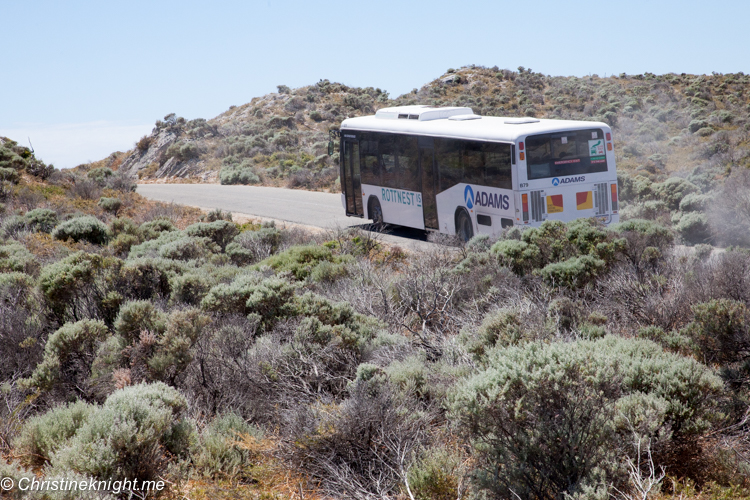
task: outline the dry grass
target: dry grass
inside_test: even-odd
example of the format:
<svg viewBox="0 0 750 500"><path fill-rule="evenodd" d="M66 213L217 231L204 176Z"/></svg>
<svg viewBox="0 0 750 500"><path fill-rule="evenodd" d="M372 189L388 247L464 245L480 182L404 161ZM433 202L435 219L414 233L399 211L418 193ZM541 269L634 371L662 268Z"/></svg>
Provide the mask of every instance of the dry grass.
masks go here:
<svg viewBox="0 0 750 500"><path fill-rule="evenodd" d="M247 435L242 435L238 437L238 446L250 452L254 463L251 469L252 480L242 483L237 481L219 480L191 479L171 493L169 499L193 500L325 500L299 471L291 468L277 458L279 444L277 440L269 438L260 439Z"/></svg>

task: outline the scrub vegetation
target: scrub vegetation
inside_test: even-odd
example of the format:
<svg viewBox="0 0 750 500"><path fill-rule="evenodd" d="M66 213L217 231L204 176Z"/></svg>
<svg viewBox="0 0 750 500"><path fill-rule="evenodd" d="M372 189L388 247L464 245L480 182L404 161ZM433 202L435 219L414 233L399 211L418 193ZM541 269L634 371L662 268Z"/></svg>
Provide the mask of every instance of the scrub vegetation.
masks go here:
<svg viewBox="0 0 750 500"><path fill-rule="evenodd" d="M0 476L164 480L167 486L158 496L169 499L550 499L750 499L750 267L745 79L744 75L553 78L530 72L466 67L394 101L376 89L351 89L327 82L258 99L209 122L168 117L157 130L184 128L183 143L165 148L183 164L233 157L227 178L285 182L304 171L305 187L334 185L324 172L337 160L324 157L327 128L349 113L370 113L378 106L418 103L470 105L479 113L602 119L616 126L623 221L607 228L592 220L547 223L525 231L510 229L496 239L481 235L460 246L440 245L416 255L383 243L376 233L355 229L313 233L251 222L238 224L225 211L207 213L145 200L135 193L123 154L61 173L11 141L1 138L0 247ZM216 156L241 116L265 121L264 132L242 135L250 149ZM732 153L696 154L725 140L732 144ZM287 159L297 162L298 172L270 176ZM156 135L138 142L138 156L160 144ZM20 495L12 498L75 498L63 495ZM128 492L98 498L137 498ZM284 108L273 115L265 106L270 103ZM650 135L634 131L650 122ZM261 146L251 142L271 130ZM326 105L340 99L336 113Z"/></svg>

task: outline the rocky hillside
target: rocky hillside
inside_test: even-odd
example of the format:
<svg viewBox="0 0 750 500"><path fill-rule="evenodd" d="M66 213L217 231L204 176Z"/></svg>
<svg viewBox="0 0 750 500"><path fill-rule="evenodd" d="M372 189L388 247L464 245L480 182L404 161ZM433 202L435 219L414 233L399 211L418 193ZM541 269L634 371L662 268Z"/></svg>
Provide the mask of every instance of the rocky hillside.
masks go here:
<svg viewBox="0 0 750 500"><path fill-rule="evenodd" d="M469 106L478 114L492 116L527 116L604 121L614 127L619 168L659 182L674 174L685 178L697 168L723 175L729 167L750 165L750 118L750 76L742 74L682 75L622 75L603 78L593 75L585 78L548 76L522 68L517 71L471 66L448 72L418 89L392 100L381 89L349 87L325 80L296 90L279 85L279 92L252 99L250 103L233 107L214 119L189 121L172 114L157 122L151 135L143 138L121 159L124 171L145 181L152 180L283 185L316 189L335 188L337 157L327 157L328 130L338 127L343 118L373 113L380 107L407 104L426 104L442 106Z"/></svg>

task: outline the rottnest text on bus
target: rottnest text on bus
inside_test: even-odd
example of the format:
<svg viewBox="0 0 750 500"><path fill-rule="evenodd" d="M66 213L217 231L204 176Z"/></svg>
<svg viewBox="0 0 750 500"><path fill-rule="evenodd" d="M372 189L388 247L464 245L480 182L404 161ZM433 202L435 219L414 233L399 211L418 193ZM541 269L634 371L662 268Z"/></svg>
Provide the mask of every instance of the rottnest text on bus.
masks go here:
<svg viewBox="0 0 750 500"><path fill-rule="evenodd" d="M347 215L371 219L378 225L386 223L456 235L467 241L476 234L496 234L512 226L536 226L548 219L567 221L583 217L595 217L607 224L619 221L616 167L611 128L600 122L478 116L468 107L404 106L380 109L375 115L347 119L342 122L340 132L340 175L343 204Z"/></svg>

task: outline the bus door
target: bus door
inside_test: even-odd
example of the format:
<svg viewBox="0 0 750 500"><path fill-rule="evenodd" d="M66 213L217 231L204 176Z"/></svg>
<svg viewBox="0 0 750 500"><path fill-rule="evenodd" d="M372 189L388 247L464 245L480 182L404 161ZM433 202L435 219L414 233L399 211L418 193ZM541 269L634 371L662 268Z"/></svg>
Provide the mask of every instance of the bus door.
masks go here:
<svg viewBox="0 0 750 500"><path fill-rule="evenodd" d="M357 141L347 140L345 139L342 143L343 166L341 182L344 189L346 204L346 214L356 216L363 217L363 208L361 184L359 145Z"/></svg>
<svg viewBox="0 0 750 500"><path fill-rule="evenodd" d="M435 229L439 229L437 212L436 195L436 182L434 154L434 140L430 137L419 137L419 151L421 175L422 193L422 200L425 228Z"/></svg>

